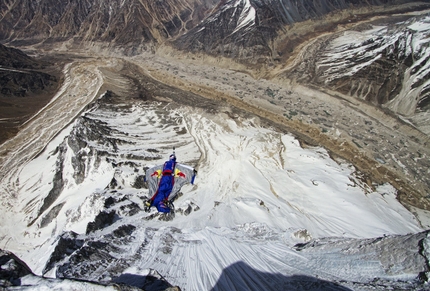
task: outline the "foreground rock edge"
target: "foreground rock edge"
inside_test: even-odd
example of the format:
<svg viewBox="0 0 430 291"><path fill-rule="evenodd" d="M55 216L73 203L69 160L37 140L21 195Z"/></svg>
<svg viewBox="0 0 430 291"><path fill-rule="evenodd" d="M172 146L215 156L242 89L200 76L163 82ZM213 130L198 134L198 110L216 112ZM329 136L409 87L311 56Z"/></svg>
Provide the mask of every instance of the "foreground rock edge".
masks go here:
<svg viewBox="0 0 430 291"><path fill-rule="evenodd" d="M120 277L113 280L119 283L113 282L109 284L101 284L94 282L83 280L55 278L47 278L42 276L38 276L33 273L26 263L19 259L16 255L11 252L0 249L0 290L7 290L14 287L21 286L20 290L32 290L33 288L45 286L47 288L51 288L65 290L69 289L78 290L94 290L99 287L103 290L116 290L121 291L144 290L152 290L143 288L147 281L152 284L155 281L162 281L162 283L168 286L164 291L180 291L181 289L168 283L159 273L154 270L148 270L148 274L140 280L144 284L138 287L136 286L126 284Z"/></svg>

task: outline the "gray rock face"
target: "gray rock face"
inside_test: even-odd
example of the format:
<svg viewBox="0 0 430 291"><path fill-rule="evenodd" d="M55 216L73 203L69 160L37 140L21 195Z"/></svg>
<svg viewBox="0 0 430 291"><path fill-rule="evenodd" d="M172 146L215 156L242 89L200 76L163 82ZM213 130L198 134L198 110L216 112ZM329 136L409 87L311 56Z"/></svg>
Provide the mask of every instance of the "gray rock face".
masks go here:
<svg viewBox="0 0 430 291"><path fill-rule="evenodd" d="M127 274L123 274L114 279L103 284L83 280L79 277L78 280L68 279L50 279L34 275L28 266L14 254L0 249L0 290L16 289L21 290L47 289L70 290L99 290L99 289L127 291L136 290L142 290L143 287L146 290L156 290L177 291L181 288L170 285L157 271L150 270L146 276L138 276ZM72 233L62 236L55 252L51 258L51 262L55 262L52 260L56 255L59 260L59 256L64 257L72 252L77 248L81 247L83 242L78 239L74 240L77 234Z"/></svg>
<svg viewBox="0 0 430 291"><path fill-rule="evenodd" d="M12 253L5 251L0 249L0 287L5 287L16 286L20 285L20 281L21 277L23 277L32 273L29 267L22 261Z"/></svg>

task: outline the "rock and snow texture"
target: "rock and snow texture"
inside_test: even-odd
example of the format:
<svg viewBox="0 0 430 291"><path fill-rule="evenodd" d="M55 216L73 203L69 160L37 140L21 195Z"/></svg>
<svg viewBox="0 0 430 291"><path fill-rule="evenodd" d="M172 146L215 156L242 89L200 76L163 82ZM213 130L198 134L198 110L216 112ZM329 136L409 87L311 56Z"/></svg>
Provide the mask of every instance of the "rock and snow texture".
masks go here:
<svg viewBox="0 0 430 291"><path fill-rule="evenodd" d="M294 137L271 128L255 117L251 118L227 107L222 107L211 113L204 110L158 103L111 104L105 97L54 138L38 156L12 173L8 180L16 180L16 197L10 197L10 205L2 204L2 210L5 215L1 223L1 247L13 251L28 264L35 273L50 277L83 279L108 285L120 279L147 277L148 269L156 269L169 282L186 290L231 290L330 289L339 290L391 287L412 288L420 285L419 275L427 271L427 261L420 245L428 244L427 239L414 216L397 201L395 189L389 185L369 186L361 181L350 164L334 162L323 148L302 148ZM183 187L182 194L175 202L175 215L160 215L153 209L149 214L142 210L147 191L142 180L145 168L165 161L174 145L179 162L197 166L198 172L196 184Z"/></svg>
<svg viewBox="0 0 430 291"><path fill-rule="evenodd" d="M303 60L297 67L293 73L300 79L312 82L320 86L326 87L351 96L384 106L412 123L425 134L430 134L429 120L430 84L430 45L430 15L409 16L406 20L402 17L376 21L352 29L322 37L312 44Z"/></svg>
<svg viewBox="0 0 430 291"><path fill-rule="evenodd" d="M127 283L150 290L156 289L159 279L151 269L155 269L171 283L185 290L299 290L326 289L342 290L397 289L427 289L429 240L416 218L396 200L396 190L389 184L366 184L352 165L340 160L333 160L324 148L303 147L297 139L268 125L266 121L223 104L196 110L199 100L186 96L187 102L165 103L130 101L107 94L90 107L85 107L107 87L130 87L135 92L140 72L157 75L147 62L128 79L114 70L131 65L111 57L75 62L65 67L66 81L56 97L27 123L19 135L0 148L1 196L0 247L15 252L36 274L67 281L45 280L28 273L18 281L7 281L42 289L65 286L92 290L105 287L88 285L76 287L67 279L81 279L102 284ZM293 92L264 80L231 83L236 76L249 80L235 71L233 77L213 68L213 81L201 68L194 73L194 82L223 89L229 87L248 103L252 100L293 121L321 124L322 131L338 136L348 134L357 145L365 145L381 164L396 163L412 181L429 179L420 173L428 173L428 155L416 149L423 138L396 131L399 124L383 125L392 121L365 112L368 108L353 97L384 105L407 118L428 135L428 15L415 18L400 16L397 24L378 21L314 39L305 48L291 67L276 68L275 73L305 82L310 81L345 94L354 111L318 92L302 89ZM152 41L152 35L168 38L188 29L191 33L175 40L185 48L248 61L257 65L261 60L255 56L278 58L289 49L278 51L271 46L277 27L329 13L328 1L320 1L319 10L299 9L306 1L270 1L234 0L224 2L197 26L195 15L205 14L215 1L205 1L208 6L200 12L191 13L187 5L171 14L161 26L151 21L151 34L145 34L144 41ZM197 185L184 187L175 204L175 213L168 215L141 211L148 192L143 178L145 169L165 161L174 146L180 162L198 167ZM103 40L122 45L143 35L138 8L122 3L127 26L118 30L119 17L101 34L87 32L98 31L97 19L92 12L79 31L84 31L86 40ZM177 78L190 80L192 65L172 62ZM13 271L14 263L2 255L2 270ZM29 21L28 31L51 31L37 28L37 21ZM335 10L355 1L333 1ZM164 1L170 8L186 1ZM163 92L152 99L170 100ZM145 285L149 277L155 278L154 286ZM196 25L186 26L187 19ZM69 23L66 16L60 23Z"/></svg>
<svg viewBox="0 0 430 291"><path fill-rule="evenodd" d="M12 253L6 251L0 250L0 287L7 288L3 290L66 290L95 291L99 290L112 291L154 290L177 291L181 289L171 286L163 277L153 270L149 270L141 276L124 275L114 279L112 283L103 285L96 282L91 282L83 280L58 279L52 278L46 278L38 276L32 273L28 266Z"/></svg>

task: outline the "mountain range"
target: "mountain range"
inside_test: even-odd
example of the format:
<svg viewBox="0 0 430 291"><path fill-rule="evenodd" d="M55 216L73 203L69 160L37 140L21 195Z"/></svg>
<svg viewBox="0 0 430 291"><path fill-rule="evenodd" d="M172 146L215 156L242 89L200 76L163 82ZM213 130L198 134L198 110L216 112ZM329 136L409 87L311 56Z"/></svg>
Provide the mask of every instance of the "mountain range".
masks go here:
<svg viewBox="0 0 430 291"><path fill-rule="evenodd" d="M32 289L55 288L90 290L178 290L222 290L425 290L428 286L430 208L429 145L430 123L430 4L423 1L379 0L299 0L115 0L101 1L5 0L0 3L0 136L0 196L4 220L0 223L1 287ZM146 169L163 162L174 148L181 161L198 169L197 184L183 187L171 216L142 210L149 190L143 178Z"/></svg>

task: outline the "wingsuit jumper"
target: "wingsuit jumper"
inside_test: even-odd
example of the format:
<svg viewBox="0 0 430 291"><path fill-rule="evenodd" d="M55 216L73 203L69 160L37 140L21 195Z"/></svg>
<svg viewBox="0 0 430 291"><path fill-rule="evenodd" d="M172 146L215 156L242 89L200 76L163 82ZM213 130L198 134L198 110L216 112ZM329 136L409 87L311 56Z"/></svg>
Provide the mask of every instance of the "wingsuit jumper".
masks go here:
<svg viewBox="0 0 430 291"><path fill-rule="evenodd" d="M173 206L171 202L174 199L178 192L184 184L189 183L194 184L194 180L197 173L195 169L189 166L177 163L175 154L171 154L169 158L163 165L159 165L149 169L146 172L145 178L148 183L149 193L150 199L145 202L145 211L149 211L151 206L155 206L159 212L165 213L169 213Z"/></svg>

